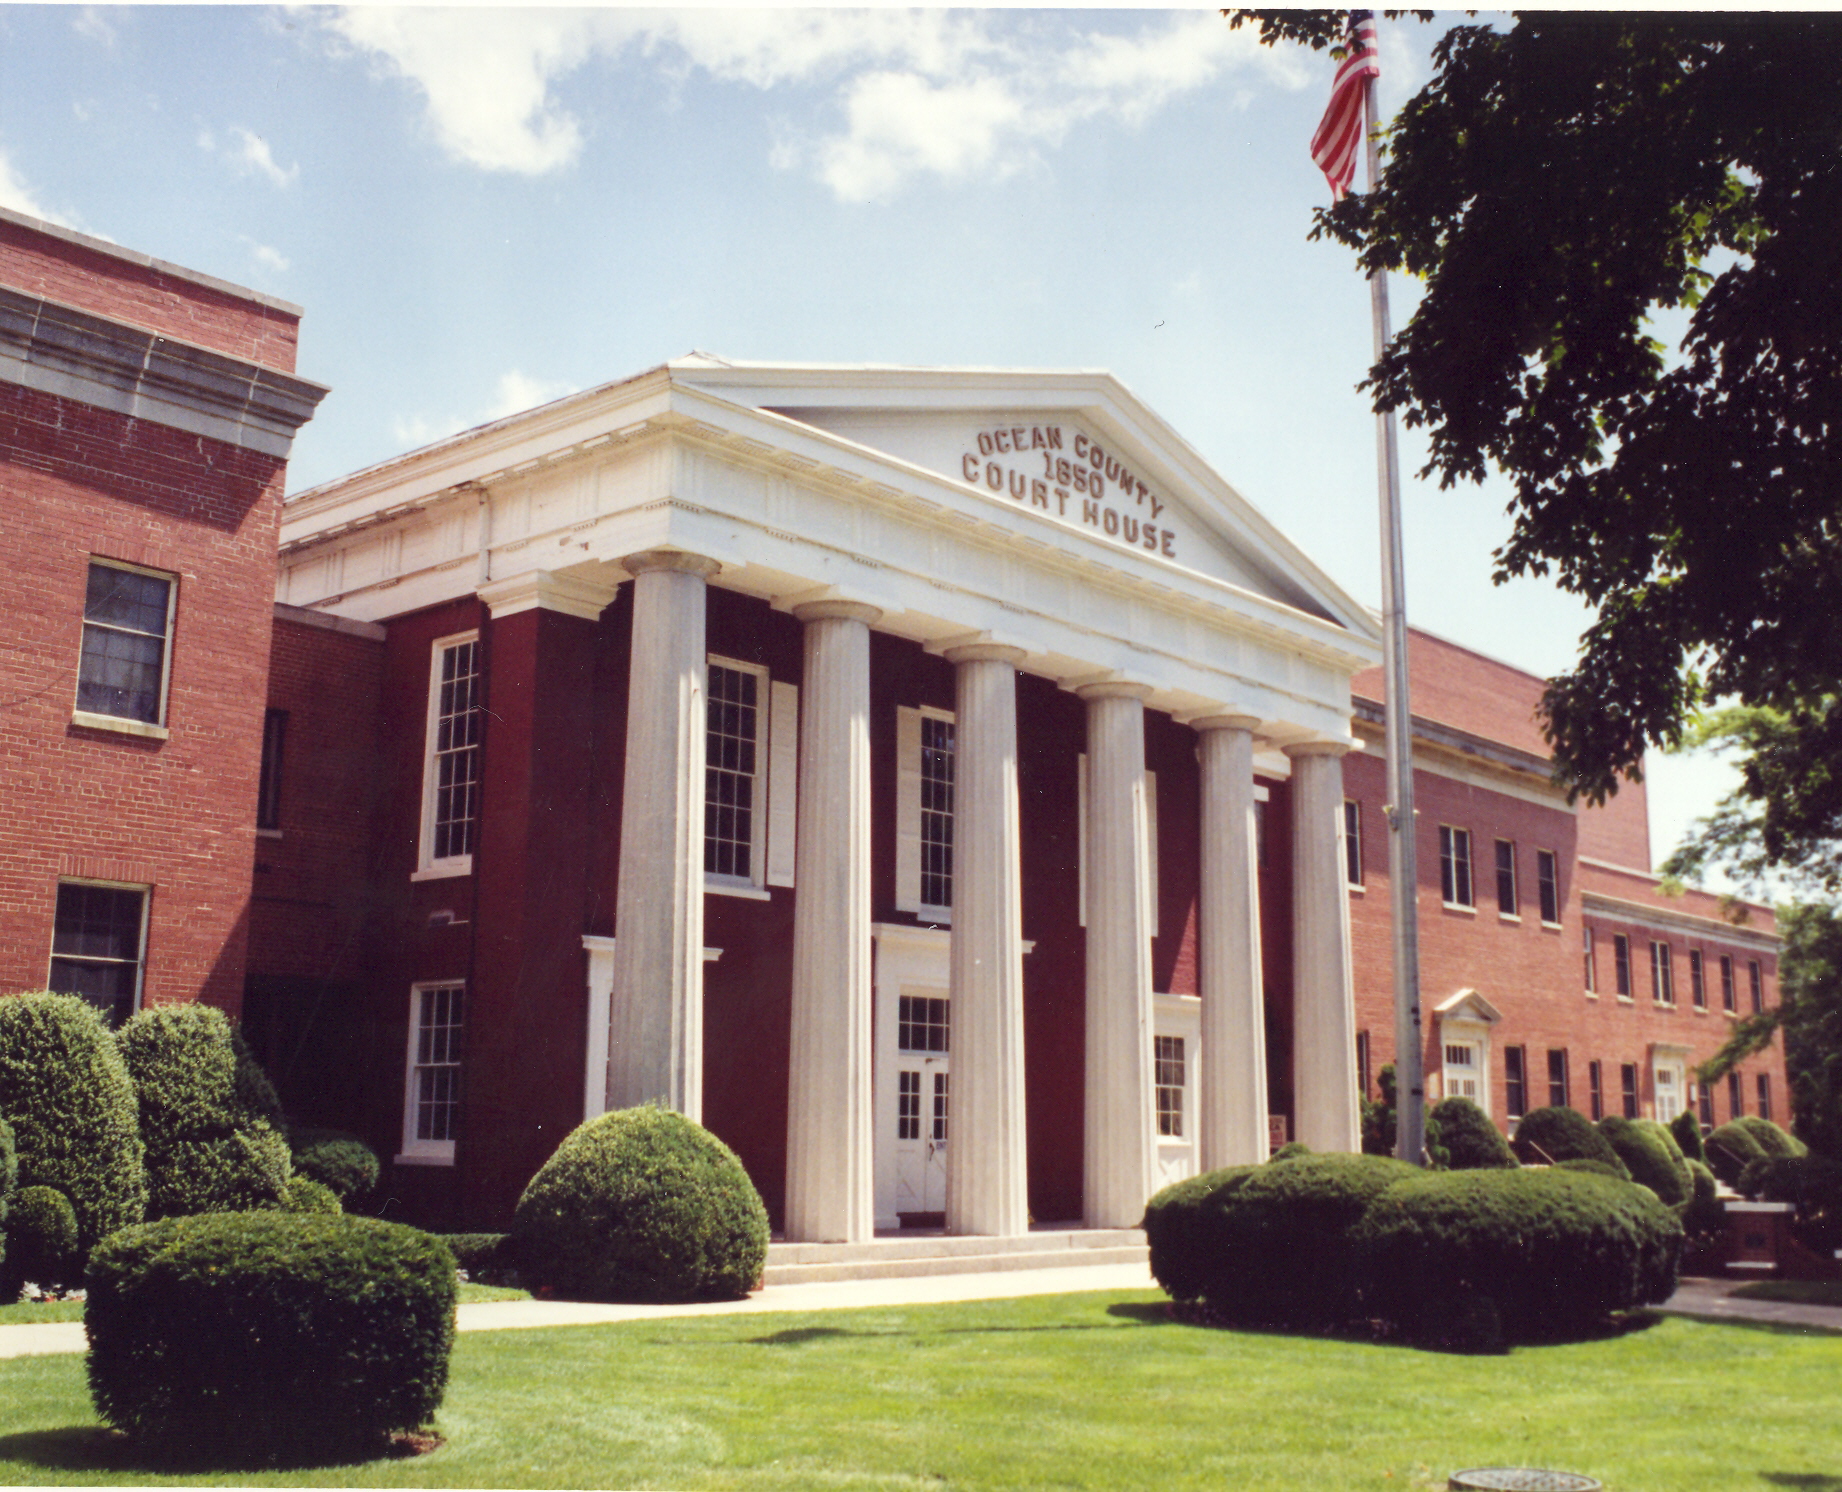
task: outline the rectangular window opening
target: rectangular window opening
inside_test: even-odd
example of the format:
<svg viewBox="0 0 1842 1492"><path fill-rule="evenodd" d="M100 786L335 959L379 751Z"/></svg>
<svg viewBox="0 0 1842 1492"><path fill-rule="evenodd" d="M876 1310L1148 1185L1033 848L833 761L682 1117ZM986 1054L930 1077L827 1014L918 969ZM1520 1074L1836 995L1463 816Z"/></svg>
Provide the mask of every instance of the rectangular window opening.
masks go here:
<svg viewBox="0 0 1842 1492"><path fill-rule="evenodd" d="M138 1008L141 992L148 897L147 888L68 881L58 884L48 988L56 992L77 995L101 1011L111 1026L120 1026Z"/></svg>
<svg viewBox="0 0 1842 1492"><path fill-rule="evenodd" d="M1506 1116L1512 1120L1521 1118L1526 1112L1527 1071L1525 1049L1519 1045L1505 1048Z"/></svg>
<svg viewBox="0 0 1842 1492"><path fill-rule="evenodd" d="M949 998L901 995L898 1004L898 1048L905 1052L928 1053L946 1053L949 1049Z"/></svg>
<svg viewBox="0 0 1842 1492"><path fill-rule="evenodd" d="M1764 996L1761 964L1757 961L1749 961L1748 967L1751 1007L1752 1013L1761 1013L1764 1009Z"/></svg>
<svg viewBox="0 0 1842 1492"><path fill-rule="evenodd" d="M1495 856L1497 903L1500 916L1519 916L1519 903L1517 883L1515 846L1513 842L1498 838L1495 842Z"/></svg>
<svg viewBox="0 0 1842 1492"><path fill-rule="evenodd" d="M1593 927L1588 926L1582 928L1584 990L1589 994L1596 994L1597 990L1595 954L1595 940Z"/></svg>
<svg viewBox="0 0 1842 1492"><path fill-rule="evenodd" d="M269 708L265 710L261 753L257 813L258 829L278 830L280 826L280 807L284 749L289 712L281 709Z"/></svg>
<svg viewBox="0 0 1842 1492"><path fill-rule="evenodd" d="M1548 1104L1554 1107L1565 1107L1570 1105L1568 1052L1564 1049L1550 1049L1547 1053L1548 1083Z"/></svg>
<svg viewBox="0 0 1842 1492"><path fill-rule="evenodd" d="M481 699L480 642L476 636L441 640L433 646L422 867L453 873L469 869L475 840L480 780Z"/></svg>
<svg viewBox="0 0 1842 1492"><path fill-rule="evenodd" d="M1628 999L1632 997L1632 976L1629 939L1625 934L1615 934L1613 939L1616 983L1616 992L1619 997Z"/></svg>
<svg viewBox="0 0 1842 1492"><path fill-rule="evenodd" d="M1186 1081L1184 1040L1180 1036L1154 1036L1154 1080L1156 1097L1158 1133L1160 1137L1182 1137L1184 1133L1183 1114Z"/></svg>
<svg viewBox="0 0 1842 1492"><path fill-rule="evenodd" d="M1548 925L1557 925L1561 922L1557 856L1553 850L1537 850L1539 908L1541 921Z"/></svg>
<svg viewBox="0 0 1842 1492"><path fill-rule="evenodd" d="M920 783L921 901L928 906L952 907L953 886L955 746L955 721L925 714L920 720L921 740Z"/></svg>
<svg viewBox="0 0 1842 1492"><path fill-rule="evenodd" d="M710 661L707 666L704 862L705 874L751 886L759 882L758 796L763 678L756 670Z"/></svg>
<svg viewBox="0 0 1842 1492"><path fill-rule="evenodd" d="M407 1156L451 1161L459 1129L463 1051L464 984L457 981L416 985L413 989L404 1152Z"/></svg>
<svg viewBox="0 0 1842 1492"><path fill-rule="evenodd" d="M155 725L163 724L177 577L109 561L91 559L88 571L76 704L79 711Z"/></svg>
<svg viewBox="0 0 1842 1492"><path fill-rule="evenodd" d="M1707 1006L1706 987L1703 952L1698 949L1691 949L1688 954L1691 983L1691 995L1693 1007L1698 1010L1705 1010Z"/></svg>
<svg viewBox="0 0 1842 1492"><path fill-rule="evenodd" d="M1442 900L1449 906L1474 907L1471 861L1471 836L1468 830L1441 825L1439 831Z"/></svg>
<svg viewBox="0 0 1842 1492"><path fill-rule="evenodd" d="M903 1069L898 1072L897 1114L897 1140L918 1140L920 1136L921 1114L921 1073L912 1069Z"/></svg>
<svg viewBox="0 0 1842 1492"><path fill-rule="evenodd" d="M1728 1082L1729 1118L1734 1120L1745 1115L1743 1081L1740 1072L1730 1071L1727 1075Z"/></svg>
<svg viewBox="0 0 1842 1492"><path fill-rule="evenodd" d="M1673 972L1673 955L1671 947L1667 942L1653 940L1650 945L1653 997L1655 1004L1670 1006L1674 1005Z"/></svg>
<svg viewBox="0 0 1842 1492"><path fill-rule="evenodd" d="M1364 886L1364 879L1360 805L1356 800L1345 799L1343 804L1344 824L1345 871L1347 884L1354 887Z"/></svg>
<svg viewBox="0 0 1842 1492"><path fill-rule="evenodd" d="M1591 1060L1589 1064L1589 1116L1595 1121L1604 1117L1603 1066L1600 1060Z"/></svg>
<svg viewBox="0 0 1842 1492"><path fill-rule="evenodd" d="M1771 1085L1770 1074L1760 1072L1756 1077L1757 1110L1758 1116L1768 1121L1773 1119Z"/></svg>
<svg viewBox="0 0 1842 1492"><path fill-rule="evenodd" d="M1621 1085L1622 1115L1627 1119L1635 1119L1640 1117L1637 1064L1632 1063L1621 1064Z"/></svg>
<svg viewBox="0 0 1842 1492"><path fill-rule="evenodd" d="M1733 963L1731 956L1723 955L1720 958L1720 971L1722 991L1722 1007L1725 1012L1737 1014L1737 1009Z"/></svg>

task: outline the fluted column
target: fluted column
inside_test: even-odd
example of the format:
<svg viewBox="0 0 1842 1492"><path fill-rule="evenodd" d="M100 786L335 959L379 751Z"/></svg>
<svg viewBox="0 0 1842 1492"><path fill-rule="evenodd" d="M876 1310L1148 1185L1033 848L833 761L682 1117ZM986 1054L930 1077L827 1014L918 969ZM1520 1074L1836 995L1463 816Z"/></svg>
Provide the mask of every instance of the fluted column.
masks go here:
<svg viewBox="0 0 1842 1492"><path fill-rule="evenodd" d="M1201 966L1200 1166L1204 1171L1266 1159L1268 1102L1252 730L1260 723L1256 717L1223 714L1191 722L1200 735L1202 808L1199 926Z"/></svg>
<svg viewBox="0 0 1842 1492"><path fill-rule="evenodd" d="M946 1224L949 1233L1012 1236L1028 1233L1024 1087L1020 838L1017 772L1016 667L1024 655L1016 648L984 644L953 648L944 654L957 670L955 761L953 920L950 962L951 1119L947 1161Z"/></svg>
<svg viewBox="0 0 1842 1492"><path fill-rule="evenodd" d="M839 600L797 606L794 613L805 625L799 756L787 1182L785 1232L790 1241L868 1241L874 1232L870 936L869 625L882 614L874 607Z"/></svg>
<svg viewBox="0 0 1842 1492"><path fill-rule="evenodd" d="M1151 1063L1151 991L1148 838L1145 788L1143 700L1150 690L1130 683L1084 685L1078 692L1087 703L1088 773L1086 844L1086 1020L1083 1214L1088 1227L1132 1227L1138 1224L1157 1177Z"/></svg>
<svg viewBox="0 0 1842 1492"><path fill-rule="evenodd" d="M607 1090L610 1110L656 1101L695 1120L701 1117L703 888L707 578L721 567L712 559L665 549L632 556L621 563L635 578Z"/></svg>
<svg viewBox="0 0 1842 1492"><path fill-rule="evenodd" d="M1294 1085L1295 1137L1317 1152L1353 1152L1360 1150L1360 1111L1358 1098L1348 900L1343 854L1343 783L1340 759L1348 747L1336 742L1310 742L1285 748L1293 767Z"/></svg>

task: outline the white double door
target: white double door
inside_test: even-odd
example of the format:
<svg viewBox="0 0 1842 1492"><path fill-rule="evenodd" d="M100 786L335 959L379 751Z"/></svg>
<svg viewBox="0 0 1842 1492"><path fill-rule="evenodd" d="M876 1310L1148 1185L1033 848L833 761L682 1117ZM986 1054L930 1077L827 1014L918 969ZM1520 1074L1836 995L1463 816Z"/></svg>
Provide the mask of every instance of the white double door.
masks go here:
<svg viewBox="0 0 1842 1492"><path fill-rule="evenodd" d="M902 1225L936 1225L944 1222L947 1151L949 1140L949 1054L942 1052L900 1052L896 1063L897 1099L894 1133L890 1140L894 1150L895 1210ZM933 999L938 997L921 995L909 999Z"/></svg>
<svg viewBox="0 0 1842 1492"><path fill-rule="evenodd" d="M950 935L945 929L879 924L875 928L875 1061L874 1088L876 1227L887 1231L906 1226L940 1225L944 1221L948 1148L951 1142L950 1090L951 1042L949 967Z"/></svg>

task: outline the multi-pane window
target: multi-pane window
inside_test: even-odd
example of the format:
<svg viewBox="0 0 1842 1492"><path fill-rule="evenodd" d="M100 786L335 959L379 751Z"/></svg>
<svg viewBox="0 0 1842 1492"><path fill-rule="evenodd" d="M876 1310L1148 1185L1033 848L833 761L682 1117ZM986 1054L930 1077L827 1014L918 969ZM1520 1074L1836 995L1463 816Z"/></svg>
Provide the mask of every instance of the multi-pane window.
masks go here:
<svg viewBox="0 0 1842 1492"><path fill-rule="evenodd" d="M1653 1084L1655 1099L1655 1119L1662 1123L1670 1123L1682 1112L1681 1083L1681 1070L1673 1065L1658 1065L1653 1070Z"/></svg>
<svg viewBox="0 0 1842 1492"><path fill-rule="evenodd" d="M1743 1082L1740 1073L1736 1071L1731 1071L1727 1074L1728 1084L1729 1112L1730 1119L1737 1119L1745 1114Z"/></svg>
<svg viewBox="0 0 1842 1492"><path fill-rule="evenodd" d="M1629 939L1625 934L1614 934L1614 949L1616 993L1622 998L1630 998L1632 994L1632 976Z"/></svg>
<svg viewBox="0 0 1842 1492"><path fill-rule="evenodd" d="M1725 1012L1733 1013L1737 1011L1733 963L1731 956L1722 955L1720 959L1720 969L1722 992L1722 1007Z"/></svg>
<svg viewBox="0 0 1842 1492"><path fill-rule="evenodd" d="M1566 1107L1570 1102L1568 1052L1564 1049L1550 1049L1547 1053L1548 1083L1548 1102L1551 1107Z"/></svg>
<svg viewBox="0 0 1842 1492"><path fill-rule="evenodd" d="M140 990L147 898L146 889L63 881L58 887L48 988L81 997L102 1011L112 1025L119 1025L135 1011Z"/></svg>
<svg viewBox="0 0 1842 1492"><path fill-rule="evenodd" d="M1505 1049L1506 1113L1509 1119L1519 1119L1526 1111L1527 1078L1525 1049L1520 1046L1512 1046Z"/></svg>
<svg viewBox="0 0 1842 1492"><path fill-rule="evenodd" d="M79 711L151 724L162 723L176 577L105 561L91 560L88 571L76 706Z"/></svg>
<svg viewBox="0 0 1842 1492"><path fill-rule="evenodd" d="M1500 915L1513 917L1519 915L1519 904L1517 883L1515 846L1512 841L1498 839L1494 842L1497 902Z"/></svg>
<svg viewBox="0 0 1842 1492"><path fill-rule="evenodd" d="M1442 900L1449 905L1469 907L1474 905L1471 862L1471 836L1468 830L1441 825L1439 831Z"/></svg>
<svg viewBox="0 0 1842 1492"><path fill-rule="evenodd" d="M1185 1066L1185 1044L1182 1036L1154 1036L1154 1080L1157 1120L1157 1133L1162 1137L1180 1137L1184 1134L1183 1107L1186 1077Z"/></svg>
<svg viewBox="0 0 1842 1492"><path fill-rule="evenodd" d="M1710 1129L1715 1126L1714 1112L1713 1089L1710 1084L1703 1082L1698 1085L1697 1099L1700 1123Z"/></svg>
<svg viewBox="0 0 1842 1492"><path fill-rule="evenodd" d="M762 680L755 671L710 662L707 671L707 705L704 867L707 874L753 883L756 869L755 858Z"/></svg>
<svg viewBox="0 0 1842 1492"><path fill-rule="evenodd" d="M424 866L463 868L473 851L480 779L480 642L474 637L447 640L436 644L433 659L427 774L427 817L424 850Z"/></svg>
<svg viewBox="0 0 1842 1492"><path fill-rule="evenodd" d="M280 826L280 805L284 747L289 716L286 710L270 708L265 711L261 754L256 827L276 831Z"/></svg>
<svg viewBox="0 0 1842 1492"><path fill-rule="evenodd" d="M1591 995L1597 992L1594 929L1590 926L1584 926L1582 930L1584 990Z"/></svg>
<svg viewBox="0 0 1842 1492"><path fill-rule="evenodd" d="M1638 1067L1633 1063L1621 1064L1621 1092L1623 1117L1630 1119L1639 1118Z"/></svg>
<svg viewBox="0 0 1842 1492"><path fill-rule="evenodd" d="M901 1069L898 1074L896 1139L901 1140L918 1140L920 1136L921 1112L921 1073L914 1069Z"/></svg>
<svg viewBox="0 0 1842 1492"><path fill-rule="evenodd" d="M1595 1122L1604 1116L1603 1063L1596 1059L1589 1062L1589 1115Z"/></svg>
<svg viewBox="0 0 1842 1492"><path fill-rule="evenodd" d="M925 714L920 720L921 742L920 767L920 805L921 901L929 906L948 907L952 906L954 823L955 721Z"/></svg>
<svg viewBox="0 0 1842 1492"><path fill-rule="evenodd" d="M949 1050L949 1000L945 998L901 995L898 1004L898 1047L907 1052L944 1053Z"/></svg>
<svg viewBox="0 0 1842 1492"><path fill-rule="evenodd" d="M459 982L416 985L413 994L405 1154L451 1159L459 1125L463 1047L464 986Z"/></svg>
<svg viewBox="0 0 1842 1492"><path fill-rule="evenodd" d="M1344 844L1346 884L1358 888L1364 884L1360 805L1356 800L1345 799L1343 804L1344 822Z"/></svg>
<svg viewBox="0 0 1842 1492"><path fill-rule="evenodd" d="M1540 918L1544 924L1557 925L1560 921L1560 897L1558 881L1558 865L1556 853L1550 850L1537 850L1538 890Z"/></svg>
<svg viewBox="0 0 1842 1492"><path fill-rule="evenodd" d="M1698 1010L1707 1009L1706 987L1703 952L1698 949L1691 949L1688 954L1691 983L1691 997L1694 1008Z"/></svg>
<svg viewBox="0 0 1842 1492"><path fill-rule="evenodd" d="M949 1108L949 1073L936 1070L934 1074L930 1139L937 1144L945 1144L948 1140Z"/></svg>
<svg viewBox="0 0 1842 1492"><path fill-rule="evenodd" d="M1662 1005L1674 1005L1673 974L1673 956L1671 947L1666 941L1651 940L1650 946L1653 1002Z"/></svg>
<svg viewBox="0 0 1842 1492"><path fill-rule="evenodd" d="M1756 1076L1757 1110L1758 1116L1768 1121L1773 1118L1770 1074L1760 1072Z"/></svg>
<svg viewBox="0 0 1842 1492"><path fill-rule="evenodd" d="M1754 1013L1761 1013L1764 1008L1763 982L1761 964L1757 961L1749 961L1748 967L1751 1008Z"/></svg>

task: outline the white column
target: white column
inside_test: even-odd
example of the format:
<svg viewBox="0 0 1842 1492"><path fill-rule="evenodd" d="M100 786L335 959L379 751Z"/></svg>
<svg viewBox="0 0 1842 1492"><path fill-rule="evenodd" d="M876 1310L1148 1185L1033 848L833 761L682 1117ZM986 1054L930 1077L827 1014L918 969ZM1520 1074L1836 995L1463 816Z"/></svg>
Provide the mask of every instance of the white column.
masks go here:
<svg viewBox="0 0 1842 1492"><path fill-rule="evenodd" d="M1294 1011L1293 1056L1295 1137L1316 1152L1355 1152L1360 1149L1360 1114L1357 1085L1350 933L1344 857L1343 779L1340 759L1348 747L1337 742L1308 742L1284 748L1292 761L1293 845Z"/></svg>
<svg viewBox="0 0 1842 1492"><path fill-rule="evenodd" d="M1199 1163L1204 1171L1266 1159L1268 1102L1252 731L1260 723L1256 717L1223 714L1191 722L1200 735L1202 816L1199 924L1200 944L1201 1042Z"/></svg>
<svg viewBox="0 0 1842 1492"><path fill-rule="evenodd" d="M1028 1233L1024 1084L1020 837L1017 771L1016 670L1022 650L980 643L951 649L944 654L957 670L954 800L953 924L950 960L950 1123L947 1159L946 1224L949 1233L1016 1237Z"/></svg>
<svg viewBox="0 0 1842 1492"><path fill-rule="evenodd" d="M1137 1226L1157 1180L1151 1064L1152 1012L1148 840L1144 779L1144 686L1108 683L1083 686L1078 692L1086 702L1088 747L1085 1042L1084 1219L1088 1227Z"/></svg>
<svg viewBox="0 0 1842 1492"><path fill-rule="evenodd" d="M805 627L797 821L788 1153L785 1234L790 1241L866 1241L874 1235L870 918L869 627L882 613L872 606L828 600L794 608Z"/></svg>
<svg viewBox="0 0 1842 1492"><path fill-rule="evenodd" d="M706 652L705 611L707 580L720 566L711 559L670 550L630 556L621 563L635 578L607 1088L609 1110L655 1101L697 1120L701 1116L704 777Z"/></svg>

